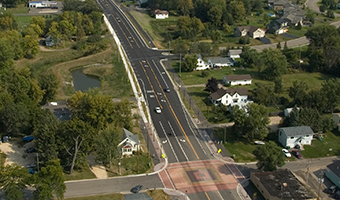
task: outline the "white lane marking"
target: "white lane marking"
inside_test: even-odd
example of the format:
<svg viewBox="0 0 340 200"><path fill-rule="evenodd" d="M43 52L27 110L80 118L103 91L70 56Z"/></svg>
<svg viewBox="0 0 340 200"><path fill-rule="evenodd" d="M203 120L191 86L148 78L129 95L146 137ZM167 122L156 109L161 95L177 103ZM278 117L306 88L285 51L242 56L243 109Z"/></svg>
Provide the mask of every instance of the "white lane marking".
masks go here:
<svg viewBox="0 0 340 200"><path fill-rule="evenodd" d="M168 122L170 129L171 127L172 132L175 137L177 142L181 149L184 155L187 160L188 162L189 160L185 152L184 151L184 150L178 139L178 138L171 125L169 121Z"/></svg>
<svg viewBox="0 0 340 200"><path fill-rule="evenodd" d="M218 194L221 199L224 200L224 199L220 193L221 192L217 191Z"/></svg>
<svg viewBox="0 0 340 200"><path fill-rule="evenodd" d="M170 141L167 135L161 122L160 120L159 123L166 137L169 142L169 144L177 161L178 163L179 161L179 160L176 154Z"/></svg>
<svg viewBox="0 0 340 200"><path fill-rule="evenodd" d="M156 64L154 60L152 60L152 61L160 75L161 75L161 77L166 86L166 88L169 88L167 83L166 82L164 78L164 76L162 76L162 74Z"/></svg>

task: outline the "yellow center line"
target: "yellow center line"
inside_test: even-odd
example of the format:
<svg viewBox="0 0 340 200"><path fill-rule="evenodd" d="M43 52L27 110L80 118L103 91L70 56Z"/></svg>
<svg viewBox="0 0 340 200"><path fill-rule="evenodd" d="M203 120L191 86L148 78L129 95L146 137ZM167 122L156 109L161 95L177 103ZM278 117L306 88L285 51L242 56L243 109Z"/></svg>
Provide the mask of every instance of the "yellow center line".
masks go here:
<svg viewBox="0 0 340 200"><path fill-rule="evenodd" d="M113 17L113 18L116 22L123 33L129 43L132 49L133 47L128 38L125 34L125 33L122 29L120 25L116 19L115 20L115 16L114 18L112 14L111 17Z"/></svg>
<svg viewBox="0 0 340 200"><path fill-rule="evenodd" d="M169 100L168 99L161 86L159 81L158 80L158 79L153 70L149 62L147 61L154 75L156 80L157 80L159 87L160 87L163 94L166 99L171 110L182 131L183 132L185 137L187 140L193 151L196 156L197 159L199 159L199 157L194 148L193 147L193 146L188 137L182 126L177 117L177 116L174 111L171 105Z"/></svg>
<svg viewBox="0 0 340 200"><path fill-rule="evenodd" d="M209 200L210 200L210 199L207 193L205 191L205 194L208 199Z"/></svg>
<svg viewBox="0 0 340 200"><path fill-rule="evenodd" d="M124 25L134 40L136 44L138 47L139 48L141 47L139 46L137 41L131 33L124 22L122 20L121 23L122 21Z"/></svg>
<svg viewBox="0 0 340 200"><path fill-rule="evenodd" d="M162 106L159 101L157 94L154 89L152 84L151 83L151 82L146 72L146 70L145 70L143 65L141 61L140 62L140 63L145 74L151 87L154 92L156 98L159 104L161 109L162 109ZM147 98L146 96L145 98Z"/></svg>

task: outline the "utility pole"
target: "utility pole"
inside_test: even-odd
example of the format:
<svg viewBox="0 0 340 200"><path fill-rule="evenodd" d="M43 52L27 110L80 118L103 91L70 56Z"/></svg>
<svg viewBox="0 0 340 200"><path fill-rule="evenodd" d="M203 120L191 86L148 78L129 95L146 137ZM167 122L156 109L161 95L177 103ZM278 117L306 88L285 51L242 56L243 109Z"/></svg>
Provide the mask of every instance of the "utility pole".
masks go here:
<svg viewBox="0 0 340 200"><path fill-rule="evenodd" d="M226 127L228 126L225 126L224 129L224 144L226 141Z"/></svg>
<svg viewBox="0 0 340 200"><path fill-rule="evenodd" d="M306 185L308 185L309 177L309 172L311 165L311 160L309 159L308 159L307 164L306 168L307 166L306 177Z"/></svg>
<svg viewBox="0 0 340 200"><path fill-rule="evenodd" d="M181 77L181 52L180 55L180 64L179 73L180 75L179 76Z"/></svg>
<svg viewBox="0 0 340 200"><path fill-rule="evenodd" d="M321 184L322 183L324 182L324 178L319 178L318 182L319 180L319 186L318 193L317 200L320 200L320 196Z"/></svg>
<svg viewBox="0 0 340 200"><path fill-rule="evenodd" d="M137 173L139 173L139 146L137 146Z"/></svg>

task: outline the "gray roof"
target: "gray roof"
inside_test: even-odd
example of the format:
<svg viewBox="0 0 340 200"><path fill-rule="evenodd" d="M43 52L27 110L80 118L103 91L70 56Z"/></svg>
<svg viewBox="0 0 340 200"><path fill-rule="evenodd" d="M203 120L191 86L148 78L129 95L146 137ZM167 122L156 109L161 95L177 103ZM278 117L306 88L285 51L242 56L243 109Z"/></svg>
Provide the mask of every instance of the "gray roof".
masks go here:
<svg viewBox="0 0 340 200"><path fill-rule="evenodd" d="M296 136L313 135L314 135L314 133L312 129L308 126L293 126L295 127L291 127L279 128L279 130L281 130L289 137Z"/></svg>
<svg viewBox="0 0 340 200"><path fill-rule="evenodd" d="M230 51L229 49L229 54L232 55L240 55L242 53L242 49L235 49L233 50L232 48Z"/></svg>
<svg viewBox="0 0 340 200"><path fill-rule="evenodd" d="M215 58L211 58L209 59L212 64L216 64L220 63L224 64L223 63L229 64L232 63L232 59L231 58L217 57L213 57Z"/></svg>
<svg viewBox="0 0 340 200"><path fill-rule="evenodd" d="M136 135L124 128L123 129L123 136L122 140L125 140L123 139L127 138L131 141L133 141L137 144L139 144L139 139L138 135Z"/></svg>
<svg viewBox="0 0 340 200"><path fill-rule="evenodd" d="M252 80L251 75L249 74L243 74L239 75L229 75L225 76L225 77L227 81L231 81L246 80Z"/></svg>
<svg viewBox="0 0 340 200"><path fill-rule="evenodd" d="M210 95L210 97L214 100L220 99L222 97L226 94L229 93L227 94L234 95L236 93L238 93L240 95L248 95L248 92L246 88L229 88L225 90L226 89L221 88L220 89Z"/></svg>
<svg viewBox="0 0 340 200"><path fill-rule="evenodd" d="M335 161L331 164L326 166L328 167L327 168L331 170L336 176L340 178L340 161Z"/></svg>
<svg viewBox="0 0 340 200"><path fill-rule="evenodd" d="M248 31L247 32L247 33L250 32L251 33L257 30L259 28L255 26L240 26L235 29L237 29L241 32L244 30Z"/></svg>
<svg viewBox="0 0 340 200"><path fill-rule="evenodd" d="M253 177L256 177L262 185L268 192L272 197L276 197L276 199L285 200L294 200L315 199L312 193L303 186L300 182L289 169L279 169L272 172L263 172L255 171L251 172Z"/></svg>

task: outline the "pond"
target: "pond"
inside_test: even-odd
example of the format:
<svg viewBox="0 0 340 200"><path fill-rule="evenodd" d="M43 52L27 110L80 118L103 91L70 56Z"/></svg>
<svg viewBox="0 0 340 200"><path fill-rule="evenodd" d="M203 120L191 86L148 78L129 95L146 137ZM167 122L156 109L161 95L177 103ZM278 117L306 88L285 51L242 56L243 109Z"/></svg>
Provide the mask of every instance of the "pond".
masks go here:
<svg viewBox="0 0 340 200"><path fill-rule="evenodd" d="M83 71L83 67L79 69L74 70L71 72L73 79L74 89L75 91L79 91L79 90L83 92L88 91L86 90L90 89L97 87L99 88L101 87L101 83L100 79L94 76L87 75L82 72Z"/></svg>

